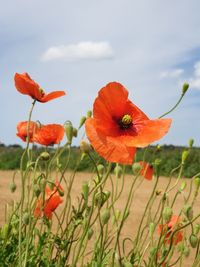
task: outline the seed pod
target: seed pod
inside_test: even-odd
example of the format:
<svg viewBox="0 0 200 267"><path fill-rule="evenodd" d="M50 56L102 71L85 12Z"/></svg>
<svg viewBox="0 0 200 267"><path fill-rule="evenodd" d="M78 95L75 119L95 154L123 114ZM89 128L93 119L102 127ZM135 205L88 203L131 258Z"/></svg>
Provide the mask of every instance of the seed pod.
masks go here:
<svg viewBox="0 0 200 267"><path fill-rule="evenodd" d="M163 213L163 217L166 222L169 222L173 214L173 212L171 208L167 206L167 207L164 208Z"/></svg>

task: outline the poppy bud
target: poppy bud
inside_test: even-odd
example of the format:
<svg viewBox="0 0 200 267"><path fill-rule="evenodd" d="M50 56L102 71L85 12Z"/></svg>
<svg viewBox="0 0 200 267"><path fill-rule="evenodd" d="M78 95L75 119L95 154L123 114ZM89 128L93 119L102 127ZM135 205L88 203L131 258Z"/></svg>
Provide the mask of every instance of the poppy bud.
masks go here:
<svg viewBox="0 0 200 267"><path fill-rule="evenodd" d="M196 235L192 234L191 235L189 239L190 243L192 247L192 248L196 248L198 243L198 239Z"/></svg>
<svg viewBox="0 0 200 267"><path fill-rule="evenodd" d="M70 121L66 121L68 122L65 122L64 126L66 135L67 136L68 144L71 145L73 136L73 127L71 122Z"/></svg>
<svg viewBox="0 0 200 267"><path fill-rule="evenodd" d="M114 169L114 172L117 178L121 178L123 171L122 172L122 167L118 165L116 165Z"/></svg>
<svg viewBox="0 0 200 267"><path fill-rule="evenodd" d="M104 191L103 194L104 202L106 202L109 198L111 194L110 191Z"/></svg>
<svg viewBox="0 0 200 267"><path fill-rule="evenodd" d="M87 112L87 118L90 118L92 115L92 111L90 110L88 111Z"/></svg>
<svg viewBox="0 0 200 267"><path fill-rule="evenodd" d="M30 220L30 217L28 213L26 211L23 216L23 223L26 225L28 225Z"/></svg>
<svg viewBox="0 0 200 267"><path fill-rule="evenodd" d="M186 150L182 152L182 164L184 164L188 157L189 153L190 152Z"/></svg>
<svg viewBox="0 0 200 267"><path fill-rule="evenodd" d="M101 221L103 225L106 225L108 222L110 218L110 210L107 208L103 210L100 215Z"/></svg>
<svg viewBox="0 0 200 267"><path fill-rule="evenodd" d="M37 198L39 196L41 192L40 188L38 184L34 185L34 186L33 190Z"/></svg>
<svg viewBox="0 0 200 267"><path fill-rule="evenodd" d="M193 211L191 206L187 205L186 204L183 208L183 212L188 219L191 220L193 219Z"/></svg>
<svg viewBox="0 0 200 267"><path fill-rule="evenodd" d="M184 95L187 91L189 87L189 84L188 83L184 83L182 87L182 95Z"/></svg>
<svg viewBox="0 0 200 267"><path fill-rule="evenodd" d="M183 252L184 256L187 257L189 256L190 252L190 250L188 246L185 246Z"/></svg>
<svg viewBox="0 0 200 267"><path fill-rule="evenodd" d="M3 224L5 225L1 228L1 235L2 239L6 239L11 229L10 225L6 223L7 224Z"/></svg>
<svg viewBox="0 0 200 267"><path fill-rule="evenodd" d="M90 240L94 232L94 231L91 227L88 229L87 236L88 240Z"/></svg>
<svg viewBox="0 0 200 267"><path fill-rule="evenodd" d="M73 137L77 137L77 129L73 127Z"/></svg>
<svg viewBox="0 0 200 267"><path fill-rule="evenodd" d="M83 182L82 187L82 191L84 199L87 201L88 199L89 187L88 182L84 181L86 182Z"/></svg>
<svg viewBox="0 0 200 267"><path fill-rule="evenodd" d="M155 223L151 222L149 225L149 233L150 237L152 237L155 229Z"/></svg>
<svg viewBox="0 0 200 267"><path fill-rule="evenodd" d="M80 149L83 153L87 153L86 154L90 152L91 148L90 144L87 142L83 140L81 140L80 145Z"/></svg>
<svg viewBox="0 0 200 267"><path fill-rule="evenodd" d="M194 233L196 236L199 232L200 228L200 223L199 225L198 223L194 225Z"/></svg>
<svg viewBox="0 0 200 267"><path fill-rule="evenodd" d="M195 185L197 192L200 186L200 178L198 177L196 177L194 181L194 185Z"/></svg>
<svg viewBox="0 0 200 267"><path fill-rule="evenodd" d="M112 223L114 224L119 220L121 215L121 211L118 209L116 209L115 212L115 216L113 216Z"/></svg>
<svg viewBox="0 0 200 267"><path fill-rule="evenodd" d="M158 189L156 190L156 194L158 197L161 193L162 195L162 189Z"/></svg>
<svg viewBox="0 0 200 267"><path fill-rule="evenodd" d="M159 145L157 145L156 150L159 151L161 150L161 146Z"/></svg>
<svg viewBox="0 0 200 267"><path fill-rule="evenodd" d="M86 120L86 117L84 116L80 119L79 128L80 129L82 127Z"/></svg>
<svg viewBox="0 0 200 267"><path fill-rule="evenodd" d="M103 175L105 170L105 169L104 165L100 164L98 164L97 168L100 175Z"/></svg>
<svg viewBox="0 0 200 267"><path fill-rule="evenodd" d="M142 166L138 163L134 163L132 166L132 170L134 175L138 175L140 172L142 168Z"/></svg>
<svg viewBox="0 0 200 267"><path fill-rule="evenodd" d="M10 184L10 190L13 194L14 193L17 187L14 181Z"/></svg>
<svg viewBox="0 0 200 267"><path fill-rule="evenodd" d="M153 162L154 169L156 174L159 175L160 171L161 159L157 159L159 158L155 159L154 164Z"/></svg>
<svg viewBox="0 0 200 267"><path fill-rule="evenodd" d="M187 184L184 180L181 184L180 189L180 191L182 191L186 188Z"/></svg>
<svg viewBox="0 0 200 267"><path fill-rule="evenodd" d="M128 217L130 213L129 210L126 210L124 217L124 219L125 221Z"/></svg>
<svg viewBox="0 0 200 267"><path fill-rule="evenodd" d="M123 266L126 267L132 267L133 266L130 262L126 261L127 262L124 262Z"/></svg>
<svg viewBox="0 0 200 267"><path fill-rule="evenodd" d="M164 208L163 213L163 217L166 222L169 222L173 214L173 213L172 209L168 206Z"/></svg>
<svg viewBox="0 0 200 267"><path fill-rule="evenodd" d="M189 142L189 147L192 148L194 143L194 139L190 139Z"/></svg>
<svg viewBox="0 0 200 267"><path fill-rule="evenodd" d="M40 158L45 161L48 161L50 158L50 154L49 153L45 151L46 152L42 152L40 155Z"/></svg>

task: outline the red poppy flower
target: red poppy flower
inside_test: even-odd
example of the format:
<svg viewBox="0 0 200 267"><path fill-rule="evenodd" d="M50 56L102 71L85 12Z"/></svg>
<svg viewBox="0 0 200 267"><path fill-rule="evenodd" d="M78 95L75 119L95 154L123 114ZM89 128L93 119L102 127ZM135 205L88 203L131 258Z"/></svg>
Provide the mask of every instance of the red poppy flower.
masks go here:
<svg viewBox="0 0 200 267"><path fill-rule="evenodd" d="M45 93L35 81L31 79L31 77L26 73L20 74L16 73L14 77L15 83L15 85L18 91L23 94L28 95L34 99L38 101L43 103L65 95L65 92L63 91L55 91L48 94L45 94Z"/></svg>
<svg viewBox="0 0 200 267"><path fill-rule="evenodd" d="M58 191L64 192L64 191L60 184L56 180L56 186L55 186L52 191L48 186L46 186L45 191L45 202L43 206L42 203L42 199L38 199L36 205L35 212L34 210L35 217L41 217L43 213L47 218L51 219L53 211L60 205L63 201ZM42 210L43 208L43 212Z"/></svg>
<svg viewBox="0 0 200 267"><path fill-rule="evenodd" d="M41 127L34 136L33 138L34 142L38 143L39 144L47 146L56 144L60 143L63 138L64 134L64 128L62 125L56 124L50 124L42 126Z"/></svg>
<svg viewBox="0 0 200 267"><path fill-rule="evenodd" d="M146 162L141 161L137 163L141 166L140 175L142 176L146 179L148 180L152 180L153 174L153 166Z"/></svg>
<svg viewBox="0 0 200 267"><path fill-rule="evenodd" d="M94 103L93 110L93 118L88 118L85 125L88 138L97 153L107 160L112 162L116 162L124 164L132 164L134 155L137 147L144 147L164 136L168 131L171 124L171 119L161 119L151 120L136 106L128 99L128 92L121 83L111 82L101 89Z"/></svg>
<svg viewBox="0 0 200 267"><path fill-rule="evenodd" d="M18 131L16 135L22 139L23 141L27 141L27 137L29 136L29 142L33 142L33 137L34 133L36 133L39 127L38 126L36 122L30 121L29 126L29 135L28 132L28 121L26 121L18 123L17 127L17 131Z"/></svg>
<svg viewBox="0 0 200 267"><path fill-rule="evenodd" d="M170 243L171 236L174 230L179 226L181 222L181 218L175 215L173 215L170 220L169 223L163 225L159 225L158 230L159 234L161 234L165 236L165 243ZM182 231L177 231L173 237L173 244L177 245L178 243L182 241L183 237L183 233Z"/></svg>

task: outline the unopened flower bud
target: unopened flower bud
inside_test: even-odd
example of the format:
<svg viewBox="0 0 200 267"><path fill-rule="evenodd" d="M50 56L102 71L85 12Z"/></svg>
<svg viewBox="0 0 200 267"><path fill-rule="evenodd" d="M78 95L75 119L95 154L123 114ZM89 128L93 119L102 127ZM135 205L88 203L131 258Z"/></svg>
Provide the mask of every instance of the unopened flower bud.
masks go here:
<svg viewBox="0 0 200 267"><path fill-rule="evenodd" d="M156 194L158 197L161 193L162 195L162 189L158 189L156 190Z"/></svg>
<svg viewBox="0 0 200 267"><path fill-rule="evenodd" d="M184 95L187 91L189 87L189 84L188 83L184 83L182 87L182 94Z"/></svg>
<svg viewBox="0 0 200 267"><path fill-rule="evenodd" d="M190 250L188 246L185 246L183 252L184 256L187 257L190 255Z"/></svg>
<svg viewBox="0 0 200 267"><path fill-rule="evenodd" d="M1 235L2 239L6 239L10 231L10 227L11 228L9 224L5 223L1 229Z"/></svg>
<svg viewBox="0 0 200 267"><path fill-rule="evenodd" d="M110 210L107 208L103 210L100 215L101 221L103 225L107 224L110 218Z"/></svg>
<svg viewBox="0 0 200 267"><path fill-rule="evenodd" d="M139 164L141 163L137 163L137 162L132 165L132 170L134 175L139 175L140 172L142 168L143 167Z"/></svg>
<svg viewBox="0 0 200 267"><path fill-rule="evenodd" d="M198 177L197 176L194 180L194 184L197 191L198 190L200 186L200 178Z"/></svg>
<svg viewBox="0 0 200 267"><path fill-rule="evenodd" d="M194 225L194 234L197 235L199 233L200 229L200 224L198 223Z"/></svg>
<svg viewBox="0 0 200 267"><path fill-rule="evenodd" d="M163 217L166 222L169 222L173 214L173 213L172 209L168 206L164 208L163 213Z"/></svg>
<svg viewBox="0 0 200 267"><path fill-rule="evenodd" d="M26 225L28 225L30 220L30 216L26 211L23 216L23 223Z"/></svg>
<svg viewBox="0 0 200 267"><path fill-rule="evenodd" d="M80 129L82 127L86 120L86 117L84 116L80 119L79 128Z"/></svg>
<svg viewBox="0 0 200 267"><path fill-rule="evenodd" d="M87 153L86 154L90 152L91 148L90 144L87 142L83 140L81 140L80 145L80 149L83 153Z"/></svg>
<svg viewBox="0 0 200 267"><path fill-rule="evenodd" d="M38 184L35 184L33 188L34 194L35 192L36 197L40 197L39 196L41 192L40 188Z"/></svg>
<svg viewBox="0 0 200 267"><path fill-rule="evenodd" d="M156 148L157 151L160 151L161 150L161 146L159 145L157 145Z"/></svg>
<svg viewBox="0 0 200 267"><path fill-rule="evenodd" d="M13 194L14 193L17 187L15 183L16 182L12 182L10 185L10 190Z"/></svg>
<svg viewBox="0 0 200 267"><path fill-rule="evenodd" d="M155 223L151 222L149 225L149 233L150 237L152 237L155 229Z"/></svg>
<svg viewBox="0 0 200 267"><path fill-rule="evenodd" d="M40 154L40 158L45 161L48 161L50 158L50 154L46 151L45 151Z"/></svg>
<svg viewBox="0 0 200 267"><path fill-rule="evenodd" d="M187 205L186 204L183 208L183 212L188 219L188 220L192 220L193 218L193 210L191 206Z"/></svg>
<svg viewBox="0 0 200 267"><path fill-rule="evenodd" d="M100 175L103 175L105 171L105 169L104 165L100 164L98 164L97 167L98 171Z"/></svg>
<svg viewBox="0 0 200 267"><path fill-rule="evenodd" d="M117 210L116 208L115 213L112 219L112 223L114 224L119 220L121 215L121 212L118 208Z"/></svg>
<svg viewBox="0 0 200 267"><path fill-rule="evenodd" d="M106 202L109 198L111 194L110 191L105 191L104 190L103 195L104 202Z"/></svg>
<svg viewBox="0 0 200 267"><path fill-rule="evenodd" d="M123 266L126 267L132 267L133 266L130 262L126 261L127 262L124 262Z"/></svg>
<svg viewBox="0 0 200 267"><path fill-rule="evenodd" d="M87 118L90 118L92 115L92 111L90 110L88 111L87 112Z"/></svg>
<svg viewBox="0 0 200 267"><path fill-rule="evenodd" d="M94 231L91 227L88 229L87 236L88 240L90 240L94 232Z"/></svg>
<svg viewBox="0 0 200 267"><path fill-rule="evenodd" d="M182 152L182 164L184 164L188 157L189 153L190 152L186 150Z"/></svg>
<svg viewBox="0 0 200 267"><path fill-rule="evenodd" d="M73 127L73 137L77 137L77 129Z"/></svg>
<svg viewBox="0 0 200 267"><path fill-rule="evenodd" d="M123 173L122 167L118 165L116 165L114 169L114 172L117 178L121 178L121 177Z"/></svg>
<svg viewBox="0 0 200 267"><path fill-rule="evenodd" d="M189 142L189 147L192 148L194 143L194 139L190 139Z"/></svg>
<svg viewBox="0 0 200 267"><path fill-rule="evenodd" d="M180 191L182 191L186 188L187 184L184 180L181 184L180 189Z"/></svg>
<svg viewBox="0 0 200 267"><path fill-rule="evenodd" d="M155 173L156 173L158 176L160 172L161 160L162 159L157 159L159 158L155 159L154 163L153 164Z"/></svg>
<svg viewBox="0 0 200 267"><path fill-rule="evenodd" d="M82 186L82 190L83 196L86 201L88 200L89 188L88 182L84 181L86 182L83 182Z"/></svg>
<svg viewBox="0 0 200 267"><path fill-rule="evenodd" d="M66 121L68 122L65 122L64 126L66 135L67 136L68 144L71 145L73 136L73 127L71 122L70 121Z"/></svg>
<svg viewBox="0 0 200 267"><path fill-rule="evenodd" d="M191 235L189 239L190 243L192 247L192 248L196 248L198 243L198 239L196 235L192 234Z"/></svg>

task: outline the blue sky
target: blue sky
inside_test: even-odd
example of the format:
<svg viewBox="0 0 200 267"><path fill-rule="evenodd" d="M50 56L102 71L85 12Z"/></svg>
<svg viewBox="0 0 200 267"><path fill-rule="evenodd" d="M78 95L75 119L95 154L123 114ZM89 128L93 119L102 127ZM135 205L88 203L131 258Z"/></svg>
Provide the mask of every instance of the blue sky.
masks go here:
<svg viewBox="0 0 200 267"><path fill-rule="evenodd" d="M159 142L168 144L187 145L188 139L194 138L196 147L200 145L200 20L199 12L200 6L199 0L175 0L163 1L153 0L149 1L145 0L136 1L132 0L76 0L72 1L64 0L35 0L1 1L0 16L0 105L1 109L0 122L1 127L0 136L0 141L6 144L22 143L16 136L16 126L19 121L27 120L31 99L27 96L19 94L15 89L13 79L15 73L28 72L33 79L47 92L55 90L66 90L67 96L45 104L37 103L33 116L33 120L39 120L43 123L63 123L67 120L71 120L74 126L78 126L80 117L86 113L91 108L99 89L112 80L120 82L129 90L130 99L137 105L151 118L156 118L172 107L180 96L182 83L186 81L190 83L190 88L179 107L170 116L174 121L168 134ZM78 144L78 139L74 144Z"/></svg>

